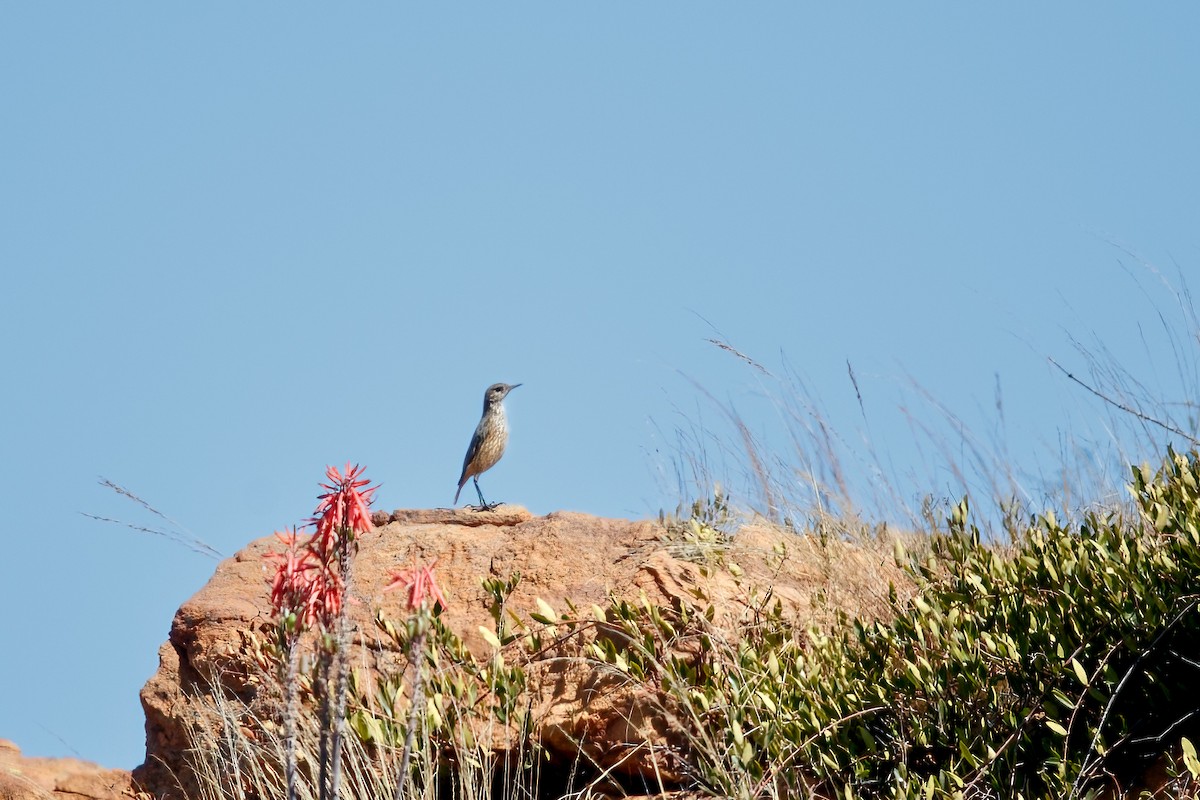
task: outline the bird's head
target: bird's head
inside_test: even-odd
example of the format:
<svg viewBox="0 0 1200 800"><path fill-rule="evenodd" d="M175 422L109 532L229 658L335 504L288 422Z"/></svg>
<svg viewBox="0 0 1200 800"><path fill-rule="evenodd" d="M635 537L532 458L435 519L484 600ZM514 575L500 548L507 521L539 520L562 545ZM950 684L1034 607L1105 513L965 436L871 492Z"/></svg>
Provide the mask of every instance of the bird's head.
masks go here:
<svg viewBox="0 0 1200 800"><path fill-rule="evenodd" d="M484 403L486 408L500 402L506 397L508 393L522 384L517 384L495 383L486 389Z"/></svg>

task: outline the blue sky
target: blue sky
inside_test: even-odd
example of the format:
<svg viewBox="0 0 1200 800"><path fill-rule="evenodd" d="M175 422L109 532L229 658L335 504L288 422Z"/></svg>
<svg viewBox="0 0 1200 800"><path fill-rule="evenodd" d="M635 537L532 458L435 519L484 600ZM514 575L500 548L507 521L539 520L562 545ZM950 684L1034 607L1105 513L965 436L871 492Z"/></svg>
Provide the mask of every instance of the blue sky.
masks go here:
<svg viewBox="0 0 1200 800"><path fill-rule="evenodd" d="M707 430L713 472L737 489L738 456L722 454L722 406L734 407L767 450L788 452L785 397L800 383L847 445L876 452L850 469L880 466L903 504L960 490L942 456L970 450L953 419L1000 449L1034 503L1049 495L1063 454L1102 460L1112 415L1047 363L1048 355L1087 373L1074 339L1120 363L1160 400L1179 401L1196 362L1196 342L1173 355L1163 329L1188 332L1175 290L1198 270L1200 11L1193 5L1077 3L1022 9L940 4L601 4L353 6L8 3L0 7L0 265L0 340L6 369L0 466L9 545L0 573L9 656L0 660L0 733L34 755L77 755L132 768L143 756L139 687L153 672L175 608L205 582L215 563L168 541L93 522L80 511L150 524L139 508L97 484L100 475L126 486L225 554L309 514L326 463L363 462L385 508L448 506L486 385L522 381L508 402L514 433L507 457L481 481L487 495L546 513L560 508L613 516L648 517L679 502L677 431ZM706 341L717 337L756 359L783 380L774 381ZM864 399L861 409L846 374L850 362Z"/></svg>

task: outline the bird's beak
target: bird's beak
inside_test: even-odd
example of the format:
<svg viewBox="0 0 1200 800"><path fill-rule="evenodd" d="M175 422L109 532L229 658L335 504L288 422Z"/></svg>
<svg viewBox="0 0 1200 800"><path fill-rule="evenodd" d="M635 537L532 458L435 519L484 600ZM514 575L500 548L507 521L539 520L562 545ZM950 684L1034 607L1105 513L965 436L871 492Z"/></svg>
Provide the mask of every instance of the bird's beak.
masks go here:
<svg viewBox="0 0 1200 800"><path fill-rule="evenodd" d="M524 384L518 384L512 385L509 387L509 391L510 391L523 385Z"/></svg>

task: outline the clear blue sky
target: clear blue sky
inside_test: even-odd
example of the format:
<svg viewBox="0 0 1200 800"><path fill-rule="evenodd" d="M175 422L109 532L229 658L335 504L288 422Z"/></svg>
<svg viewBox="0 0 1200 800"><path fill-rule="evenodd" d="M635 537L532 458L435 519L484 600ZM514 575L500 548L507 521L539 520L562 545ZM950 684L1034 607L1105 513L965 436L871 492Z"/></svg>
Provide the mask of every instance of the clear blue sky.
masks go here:
<svg viewBox="0 0 1200 800"><path fill-rule="evenodd" d="M143 756L139 688L153 672L175 608L205 582L215 563L169 542L91 521L79 512L154 522L95 481L102 475L127 486L225 554L309 514L326 463L366 463L384 508L448 506L487 384L524 382L508 401L514 432L507 458L482 481L486 494L543 513L561 509L639 518L676 505L675 428L722 427L716 402L733 405L766 446L787 452L772 381L704 340L719 334L778 375L793 370L850 446L867 436L903 497L955 494L954 481L919 428L948 421L922 390L1002 449L1036 487L1071 441L1105 437L1104 410L1046 364L1048 355L1081 369L1071 337L1105 348L1160 397L1178 401L1178 362L1156 336L1179 312L1150 264L1172 283L1200 274L1199 6L1076 2L1019 8L953 4L720 3L371 5L7 3L0 7L0 338L5 368L0 486L8 518L0 579L5 657L0 660L0 733L34 755L78 755L132 768ZM847 378L847 360L860 381L865 420ZM952 431L931 437L949 451L963 447Z"/></svg>

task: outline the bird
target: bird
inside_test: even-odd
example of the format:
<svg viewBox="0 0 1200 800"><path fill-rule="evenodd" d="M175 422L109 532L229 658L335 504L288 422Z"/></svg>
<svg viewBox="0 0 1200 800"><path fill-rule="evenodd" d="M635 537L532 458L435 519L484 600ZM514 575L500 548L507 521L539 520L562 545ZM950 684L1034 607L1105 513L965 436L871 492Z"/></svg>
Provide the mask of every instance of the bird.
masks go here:
<svg viewBox="0 0 1200 800"><path fill-rule="evenodd" d="M523 384L494 383L485 390L482 417L472 437L465 456L454 501L456 506L463 487L469 478L473 480L482 509L489 510L499 504L487 504L479 487L478 476L495 465L504 454L508 438L508 427L503 401L507 394Z"/></svg>

